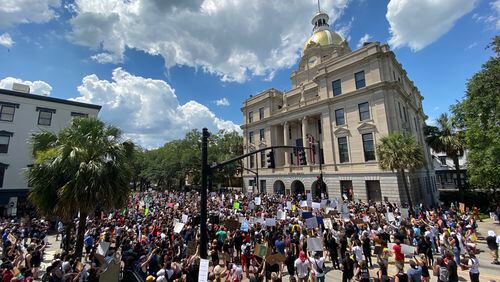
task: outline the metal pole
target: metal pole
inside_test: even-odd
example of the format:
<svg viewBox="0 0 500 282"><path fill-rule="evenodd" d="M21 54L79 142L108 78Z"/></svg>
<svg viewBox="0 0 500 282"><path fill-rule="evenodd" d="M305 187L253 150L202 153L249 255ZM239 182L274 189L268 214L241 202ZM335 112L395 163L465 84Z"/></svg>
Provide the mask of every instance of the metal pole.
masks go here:
<svg viewBox="0 0 500 282"><path fill-rule="evenodd" d="M208 241L207 234L207 176L209 171L208 160L208 141L209 133L207 128L203 128L202 135L202 153L201 160L202 158L201 179L201 199L200 224L200 257L206 260L208 256L207 251L207 245Z"/></svg>
<svg viewBox="0 0 500 282"><path fill-rule="evenodd" d="M256 154L255 156L256 172L256 181L255 185L257 189L257 191L260 195L259 185L259 181L258 170L259 165L257 160L259 155Z"/></svg>

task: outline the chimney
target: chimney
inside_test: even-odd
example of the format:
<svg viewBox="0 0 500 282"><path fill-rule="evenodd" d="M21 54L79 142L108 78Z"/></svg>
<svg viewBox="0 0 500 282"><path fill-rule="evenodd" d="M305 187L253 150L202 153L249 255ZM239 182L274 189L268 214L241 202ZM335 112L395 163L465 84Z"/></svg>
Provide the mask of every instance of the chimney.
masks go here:
<svg viewBox="0 0 500 282"><path fill-rule="evenodd" d="M17 83L13 83L12 90L15 91L29 94L30 92L30 87L28 85Z"/></svg>

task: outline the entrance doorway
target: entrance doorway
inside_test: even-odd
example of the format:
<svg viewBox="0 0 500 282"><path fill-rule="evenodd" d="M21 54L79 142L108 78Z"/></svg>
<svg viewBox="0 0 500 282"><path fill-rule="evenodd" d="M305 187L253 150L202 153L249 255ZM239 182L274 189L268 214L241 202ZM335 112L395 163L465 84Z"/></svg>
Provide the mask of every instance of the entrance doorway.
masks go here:
<svg viewBox="0 0 500 282"><path fill-rule="evenodd" d="M341 190L341 194L343 199L345 198L344 195L346 196L349 201L352 201L353 199L353 190L352 181L350 180L341 180L340 183Z"/></svg>
<svg viewBox="0 0 500 282"><path fill-rule="evenodd" d="M273 186L273 190L275 194L285 195L285 184L280 180L276 180Z"/></svg>
<svg viewBox="0 0 500 282"><path fill-rule="evenodd" d="M380 185L380 181L376 180L369 180L371 181L366 181L366 185L367 193L368 200L370 200L374 202L380 202L382 201L382 197Z"/></svg>
<svg viewBox="0 0 500 282"><path fill-rule="evenodd" d="M317 181L314 181L311 187L312 194L313 198L321 199L321 195L322 193L326 193L327 189L327 187L325 183L323 182L321 186L323 187L320 187L320 183L319 180L315 180Z"/></svg>
<svg viewBox="0 0 500 282"><path fill-rule="evenodd" d="M294 180L291 185L291 189L292 195L296 196L297 195L299 194L304 195L305 190L304 185L301 181L297 180Z"/></svg>

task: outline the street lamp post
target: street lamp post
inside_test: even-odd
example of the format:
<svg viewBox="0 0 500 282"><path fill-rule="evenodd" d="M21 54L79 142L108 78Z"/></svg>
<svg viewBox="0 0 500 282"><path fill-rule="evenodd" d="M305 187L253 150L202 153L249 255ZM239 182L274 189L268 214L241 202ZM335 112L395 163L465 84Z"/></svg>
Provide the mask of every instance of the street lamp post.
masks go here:
<svg viewBox="0 0 500 282"><path fill-rule="evenodd" d="M207 233L207 176L209 171L208 162L208 141L209 133L207 128L203 128L202 133L202 166L201 171L201 201L200 205L201 209L200 214L200 248L200 257L206 260L208 256L207 251L207 240L208 242Z"/></svg>

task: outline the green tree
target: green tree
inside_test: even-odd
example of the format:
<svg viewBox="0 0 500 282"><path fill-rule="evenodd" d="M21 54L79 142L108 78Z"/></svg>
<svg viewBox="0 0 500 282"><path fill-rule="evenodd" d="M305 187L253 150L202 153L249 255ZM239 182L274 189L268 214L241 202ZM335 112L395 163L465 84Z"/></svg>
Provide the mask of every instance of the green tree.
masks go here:
<svg viewBox="0 0 500 282"><path fill-rule="evenodd" d="M447 156L453 160L457 182L457 186L459 190L460 197L463 197L463 187L461 177L459 161L459 157L463 155L465 150L465 145L464 132L457 127L454 118L450 118L445 112L437 120L437 126L427 126L423 129L426 136L426 141L430 148L436 152L441 153L446 153Z"/></svg>
<svg viewBox="0 0 500 282"><path fill-rule="evenodd" d="M422 147L417 144L412 136L403 134L397 132L381 138L377 145L377 154L379 161L379 165L382 169L387 170L395 171L399 172L402 178L403 184L408 201L409 206L413 207L411 196L410 194L406 177L406 170L410 171L416 169L423 167L425 163Z"/></svg>
<svg viewBox="0 0 500 282"><path fill-rule="evenodd" d="M451 107L452 111L457 118L458 125L464 129L465 133L465 141L468 150L467 161L467 170L468 180L471 185L477 188L495 192L500 185L500 171L499 167L500 161L500 55L500 36L496 36L489 46L494 52L494 56L489 59L475 75L468 81L466 94L462 101Z"/></svg>
<svg viewBox="0 0 500 282"><path fill-rule="evenodd" d="M79 258L82 254L83 242L87 215L92 214L98 207L104 210L116 209L125 205L128 200L131 172L129 160L133 155L134 146L130 141L122 142L120 129L110 126L95 118L79 118L73 120L71 124L57 133L43 132L35 134L31 139L35 153L34 165L27 171L27 178L29 185L33 188L29 195L29 199L41 213L50 216L57 216L67 220L73 218L79 213L79 218L75 251Z"/></svg>

